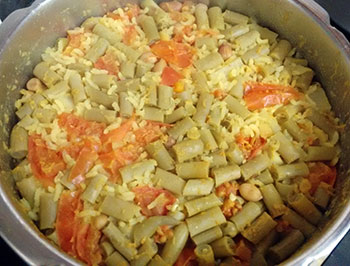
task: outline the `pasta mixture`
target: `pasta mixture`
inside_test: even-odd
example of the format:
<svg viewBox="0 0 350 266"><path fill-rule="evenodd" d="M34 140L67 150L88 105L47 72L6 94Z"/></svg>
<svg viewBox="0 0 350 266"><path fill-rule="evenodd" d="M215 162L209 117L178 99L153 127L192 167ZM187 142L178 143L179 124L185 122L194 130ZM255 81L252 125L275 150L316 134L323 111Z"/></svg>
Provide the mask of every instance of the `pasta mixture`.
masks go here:
<svg viewBox="0 0 350 266"><path fill-rule="evenodd" d="M46 50L40 63L33 69L34 77L28 83L16 105L19 121L12 130L9 152L20 163L11 171L21 196L20 203L45 236L54 242L65 252L89 265L269 265L283 261L298 249L316 230L326 211L336 178L336 165L340 151L338 144L339 121L335 118L325 92L319 83L313 81L314 72L291 44L276 33L259 25L247 16L215 6L174 1L157 4L151 0L142 0L141 7L131 4L100 17L90 17L81 26L69 31L67 37L59 39L56 46Z"/></svg>

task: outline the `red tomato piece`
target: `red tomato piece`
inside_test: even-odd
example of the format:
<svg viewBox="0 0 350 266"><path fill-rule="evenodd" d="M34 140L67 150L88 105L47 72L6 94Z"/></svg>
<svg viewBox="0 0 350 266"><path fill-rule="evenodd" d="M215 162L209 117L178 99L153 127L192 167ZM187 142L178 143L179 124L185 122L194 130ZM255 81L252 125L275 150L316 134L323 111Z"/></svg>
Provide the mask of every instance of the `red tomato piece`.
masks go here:
<svg viewBox="0 0 350 266"><path fill-rule="evenodd" d="M163 70L162 75L162 79L161 83L164 85L169 86L174 86L177 81L183 78L183 75L174 70L173 68L166 66Z"/></svg>
<svg viewBox="0 0 350 266"><path fill-rule="evenodd" d="M168 125L168 124L161 123L150 121L148 121L146 125L146 126L143 127L138 129L134 132L136 143L137 143L142 147L146 146L146 145L159 139L163 134L161 130L160 129L161 126Z"/></svg>
<svg viewBox="0 0 350 266"><path fill-rule="evenodd" d="M245 137L240 133L239 132L236 136L236 141L238 145L243 153L244 157L248 160L249 160L255 157L262 148L263 148L267 141L264 138L260 137Z"/></svg>
<svg viewBox="0 0 350 266"><path fill-rule="evenodd" d="M102 135L101 140L104 146L108 145L108 144L121 142L125 138L126 134L132 130L132 125L135 120L135 118L133 117L128 120L124 122L121 126L115 129L110 131L109 133L105 134Z"/></svg>
<svg viewBox="0 0 350 266"><path fill-rule="evenodd" d="M197 261L196 260L196 256L194 252L194 247L185 247L180 254L177 260L174 265L175 266L194 266L198 265Z"/></svg>
<svg viewBox="0 0 350 266"><path fill-rule="evenodd" d="M311 190L309 191L312 196L321 182L324 182L328 184L333 187L335 183L337 175L337 172L335 167L326 165L325 163L321 162L316 162L314 163L309 163L308 165L310 173L309 174L308 178L311 184Z"/></svg>
<svg viewBox="0 0 350 266"><path fill-rule="evenodd" d="M67 132L68 136L68 140L73 141L71 140L76 141L76 139L80 139L84 137L88 137L89 136L99 138L101 137L105 128L106 127L104 123L102 123L92 122L84 119L73 114L67 113L63 113L58 117L59 119L58 123L60 127L65 129Z"/></svg>
<svg viewBox="0 0 350 266"><path fill-rule="evenodd" d="M99 231L93 226L84 222L77 215L82 209L83 205L80 199L80 191L71 192L69 191L64 191L61 195L58 205L56 224L56 230L58 239L58 243L62 250L75 257L76 257L89 265L98 265L102 259L101 251L98 244L101 237L101 232Z"/></svg>
<svg viewBox="0 0 350 266"><path fill-rule="evenodd" d="M120 174L119 169L137 160L141 153L139 149L139 146L131 144L124 146L112 151L106 153L100 154L99 158L102 162L104 166L105 169L111 173L110 180L110 181L114 183L118 181L120 176Z"/></svg>
<svg viewBox="0 0 350 266"><path fill-rule="evenodd" d="M50 186L54 186L54 179L57 174L61 171L66 170L66 165L63 159L61 152L53 150L48 148L45 142L40 135L30 135L28 142L28 158L33 173L36 178L46 187Z"/></svg>
<svg viewBox="0 0 350 266"><path fill-rule="evenodd" d="M193 53L192 55L191 47L186 44L175 42L174 40L166 41L160 40L152 45L151 47L152 53L168 62L177 66L183 68L190 66L192 63L192 59Z"/></svg>
<svg viewBox="0 0 350 266"><path fill-rule="evenodd" d="M111 51L107 51L105 55L102 56L95 62L94 67L98 69L105 70L111 75L117 76L119 71L119 63L116 55Z"/></svg>
<svg viewBox="0 0 350 266"><path fill-rule="evenodd" d="M61 195L58 204L58 208L56 222L56 228L58 243L62 250L73 256L75 255L74 243L74 239L76 227L76 213L81 207L80 199L80 195L78 191L72 192L68 191L64 191Z"/></svg>
<svg viewBox="0 0 350 266"><path fill-rule="evenodd" d="M64 50L64 55L70 55L72 51L76 48L81 48L82 43L85 39L84 33L80 33L76 34L68 34L68 44Z"/></svg>
<svg viewBox="0 0 350 266"><path fill-rule="evenodd" d="M176 197L175 197L168 191L164 189L160 189L147 186L143 186L141 187L136 187L132 190L135 194L135 200L134 198L135 203L139 205L141 209L142 214L148 217L152 216L156 216L167 215L167 214L169 210L168 208L174 204L176 200ZM159 195L163 194L163 201L153 208L148 210L147 206L154 201Z"/></svg>
<svg viewBox="0 0 350 266"><path fill-rule="evenodd" d="M188 25L184 26L180 23L176 25L175 24L174 34L175 34L173 39L177 42L183 42L184 36L185 36L189 37L192 33L192 25ZM181 13L177 12L174 12L170 14L173 20L177 21L181 21ZM192 45L192 42L191 43Z"/></svg>
<svg viewBox="0 0 350 266"><path fill-rule="evenodd" d="M266 107L270 107L279 104L285 104L289 103L293 99L299 99L301 96L299 92L291 86L277 85L273 84L255 83L245 83L244 99L249 110L254 111L252 110L257 110Z"/></svg>
<svg viewBox="0 0 350 266"><path fill-rule="evenodd" d="M251 261L252 254L252 251L251 246L250 248L248 244L244 239L240 239L236 247L235 254L242 262L247 262L249 266L249 262Z"/></svg>
<svg viewBox="0 0 350 266"><path fill-rule="evenodd" d="M99 145L90 141L86 140L85 145L81 150L78 156L75 164L71 170L69 177L69 180L73 182L72 183L76 185L79 184L85 180L85 174L91 169L95 162L98 158L98 153Z"/></svg>
<svg viewBox="0 0 350 266"><path fill-rule="evenodd" d="M131 45L135 40L138 34L136 29L134 25L127 25L129 26L125 26L125 32L123 36L123 43L127 45Z"/></svg>
<svg viewBox="0 0 350 266"><path fill-rule="evenodd" d="M133 18L138 16L140 12L140 9L138 5L134 4L129 4L127 5L128 9L126 12L127 15L130 21Z"/></svg>
<svg viewBox="0 0 350 266"><path fill-rule="evenodd" d="M155 141L161 137L163 133L160 129L161 126L165 126L169 124L167 124L148 121L144 127L138 129L133 132L135 136L135 141L127 144L119 148L112 150L112 143L117 143L122 142L128 132L132 131L132 124L135 120L133 117L125 122L118 128L113 130L107 134L102 136L103 150L99 156L100 160L104 163L104 168L112 174L110 182L117 182L120 175L119 169L124 166L130 164L138 159L141 153L140 147L141 149L151 142Z"/></svg>
<svg viewBox="0 0 350 266"><path fill-rule="evenodd" d="M77 257L81 260L89 265L98 265L102 260L102 256L101 251L99 247L99 241L101 237L101 232L94 227L93 225L89 224L83 222L81 218L77 221L77 229L75 237L75 248Z"/></svg>

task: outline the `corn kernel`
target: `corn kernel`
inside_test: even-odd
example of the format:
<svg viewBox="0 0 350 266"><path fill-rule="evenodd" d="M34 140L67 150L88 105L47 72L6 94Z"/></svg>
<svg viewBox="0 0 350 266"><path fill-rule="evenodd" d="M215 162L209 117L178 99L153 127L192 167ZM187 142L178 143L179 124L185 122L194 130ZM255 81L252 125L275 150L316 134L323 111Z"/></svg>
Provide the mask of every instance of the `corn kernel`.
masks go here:
<svg viewBox="0 0 350 266"><path fill-rule="evenodd" d="M160 32L160 39L164 41L169 41L170 40L170 36L166 33L164 32Z"/></svg>
<svg viewBox="0 0 350 266"><path fill-rule="evenodd" d="M174 90L176 93L180 93L184 91L184 83L181 81L177 81L174 86Z"/></svg>

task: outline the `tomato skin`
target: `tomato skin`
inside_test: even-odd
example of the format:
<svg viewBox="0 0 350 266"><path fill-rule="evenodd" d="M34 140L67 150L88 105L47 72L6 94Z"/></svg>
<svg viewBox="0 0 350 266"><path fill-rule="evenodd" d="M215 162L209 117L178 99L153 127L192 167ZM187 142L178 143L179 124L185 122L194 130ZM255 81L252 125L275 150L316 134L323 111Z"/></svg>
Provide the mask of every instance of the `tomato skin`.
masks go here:
<svg viewBox="0 0 350 266"><path fill-rule="evenodd" d="M333 187L336 181L337 173L336 168L332 166L329 166L322 162L317 162L313 163L309 163L308 165L310 173L309 174L308 178L311 184L310 194L313 195L317 188L321 182L324 182L328 184Z"/></svg>
<svg viewBox="0 0 350 266"><path fill-rule="evenodd" d="M99 241L101 237L101 232L94 227L94 226L90 224L84 223L82 219L80 218L77 223L77 230L75 238L75 248L77 257L89 265L98 265L102 260L102 256L101 251L99 247Z"/></svg>
<svg viewBox="0 0 350 266"><path fill-rule="evenodd" d="M77 215L82 209L83 205L80 199L80 191L71 192L69 191L64 191L61 195L58 205L56 224L56 230L58 239L58 243L62 250L71 255L76 257L89 265L98 265L102 260L102 256L98 244L101 237L101 232L96 229L93 225L85 223L82 218L78 217Z"/></svg>
<svg viewBox="0 0 350 266"><path fill-rule="evenodd" d="M134 198L135 203L139 205L141 208L141 213L146 216L148 217L153 216L158 216L167 215L168 211L170 211L166 208L169 207L175 203L176 199L170 192L164 189L160 189L147 186L144 186L140 187L136 187L132 190L135 194L135 200ZM148 209L147 206L157 198L160 194L164 194L166 200L164 201L162 205L157 206L151 209Z"/></svg>
<svg viewBox="0 0 350 266"><path fill-rule="evenodd" d="M84 146L81 150L78 156L75 164L72 168L68 179L75 185L79 184L85 180L85 174L91 169L95 162L98 158L98 153L99 145L90 141L86 140Z"/></svg>
<svg viewBox="0 0 350 266"><path fill-rule="evenodd" d="M48 148L45 142L40 135L30 135L28 141L28 159L33 173L36 178L46 187L55 185L54 179L59 172L66 169L66 165L63 160L62 153L59 151L52 150Z"/></svg>
<svg viewBox="0 0 350 266"><path fill-rule="evenodd" d="M170 86L174 86L177 81L183 78L183 75L177 72L173 69L170 67L166 66L163 70L161 78L162 78L161 82L163 85Z"/></svg>
<svg viewBox="0 0 350 266"><path fill-rule="evenodd" d="M151 47L152 53L168 62L168 63L173 64L181 68L189 67L192 63L192 54L193 56L191 49L188 45L174 41L175 40L166 41L160 40L152 45Z"/></svg>
<svg viewBox="0 0 350 266"><path fill-rule="evenodd" d="M58 203L58 207L56 223L56 229L58 240L59 245L61 249L71 255L75 255L74 244L74 239L76 220L76 213L81 207L80 199L79 197L80 195L78 191L72 192L68 191L64 191L61 195L60 199Z"/></svg>
<svg viewBox="0 0 350 266"><path fill-rule="evenodd" d="M279 104L285 104L289 103L293 99L299 99L301 96L297 90L290 86L278 85L273 84L255 83L246 83L245 86L244 96L243 97L249 110L253 111L258 110L265 107L270 107Z"/></svg>

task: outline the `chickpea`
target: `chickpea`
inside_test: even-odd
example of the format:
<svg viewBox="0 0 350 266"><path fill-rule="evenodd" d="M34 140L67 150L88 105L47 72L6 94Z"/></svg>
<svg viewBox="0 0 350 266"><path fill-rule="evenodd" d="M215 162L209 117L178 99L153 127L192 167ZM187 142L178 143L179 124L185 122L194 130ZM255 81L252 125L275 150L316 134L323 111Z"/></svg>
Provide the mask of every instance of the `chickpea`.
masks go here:
<svg viewBox="0 0 350 266"><path fill-rule="evenodd" d="M256 202L262 199L262 195L260 191L255 185L248 183L244 183L240 185L239 190L240 194L245 200L250 201Z"/></svg>
<svg viewBox="0 0 350 266"><path fill-rule="evenodd" d="M225 43L226 44L222 44L219 48L219 52L224 60L226 60L232 56L232 49L229 45Z"/></svg>
<svg viewBox="0 0 350 266"><path fill-rule="evenodd" d="M152 70L154 72L162 72L163 70L167 65L166 61L164 59L160 59L154 66Z"/></svg>
<svg viewBox="0 0 350 266"><path fill-rule="evenodd" d="M166 147L169 148L171 148L174 144L175 146L176 140L175 139L169 136L165 144Z"/></svg>
<svg viewBox="0 0 350 266"><path fill-rule="evenodd" d="M170 2L164 2L160 3L160 7L167 12L169 12L180 11L182 8L182 3L181 3L177 1L172 1Z"/></svg>
<svg viewBox="0 0 350 266"><path fill-rule="evenodd" d="M97 230L100 230L104 228L108 222L108 217L105 215L101 214L101 215L95 217L93 221L93 223Z"/></svg>
<svg viewBox="0 0 350 266"><path fill-rule="evenodd" d="M40 80L36 78L34 78L30 79L27 83L26 86L29 91L37 92L46 88L46 87Z"/></svg>

